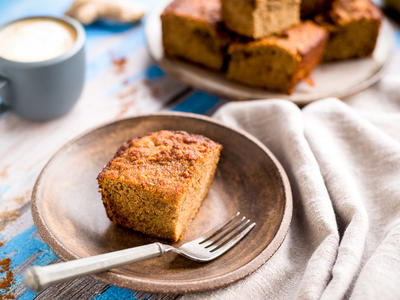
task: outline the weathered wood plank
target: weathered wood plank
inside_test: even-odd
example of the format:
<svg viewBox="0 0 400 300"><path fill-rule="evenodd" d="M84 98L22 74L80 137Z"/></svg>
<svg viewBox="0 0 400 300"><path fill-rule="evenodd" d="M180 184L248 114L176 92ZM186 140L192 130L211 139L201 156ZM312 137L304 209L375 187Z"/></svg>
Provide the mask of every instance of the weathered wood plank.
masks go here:
<svg viewBox="0 0 400 300"><path fill-rule="evenodd" d="M35 299L46 299L68 299L70 300L91 299L105 291L109 286L109 285L92 279L92 278L86 276L81 279L77 279L72 281L65 282L54 285L36 294Z"/></svg>
<svg viewBox="0 0 400 300"><path fill-rule="evenodd" d="M60 119L43 123L36 123L23 120L11 112L0 111L0 234L3 241L12 241L19 237L27 238L26 244L30 250L23 255L26 259L15 264L13 272L17 279L13 292L16 297L31 295L21 281L22 274L32 264L47 264L56 257L39 238L38 233L34 231L33 222L30 212L30 196L34 183L42 168L54 152L70 139L86 130L107 122L139 114L154 112L171 108L193 94L192 89L170 77L165 75L154 63L148 53L143 38L143 24L138 24L129 28L111 33L100 27L87 28L88 40L87 67L87 83L79 101L70 113ZM57 284L35 295L37 299L91 299L99 295L111 295L117 288L97 281L90 277L84 277L69 282ZM139 299L178 299L180 295L159 295L132 291L127 293ZM122 58L125 63L118 67L113 60ZM12 247L14 252L9 257L23 257L15 254L16 247ZM16 14L12 18L18 17L16 9L9 15ZM151 0L148 4L155 4L157 0ZM107 37L100 36L98 32L103 32ZM25 7L20 3L18 7Z"/></svg>

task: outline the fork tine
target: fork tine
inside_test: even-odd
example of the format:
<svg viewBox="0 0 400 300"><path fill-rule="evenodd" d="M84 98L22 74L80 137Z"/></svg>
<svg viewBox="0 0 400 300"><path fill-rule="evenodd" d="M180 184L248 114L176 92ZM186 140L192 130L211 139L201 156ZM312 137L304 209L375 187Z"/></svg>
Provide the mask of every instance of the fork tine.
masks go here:
<svg viewBox="0 0 400 300"><path fill-rule="evenodd" d="M199 240L199 244L201 244L205 242L211 238L215 236L227 228L233 221L236 218L240 215L240 213L239 211L234 215L225 223L219 227L218 228L214 228L209 231L204 235L197 240Z"/></svg>
<svg viewBox="0 0 400 300"><path fill-rule="evenodd" d="M211 248L207 249L210 251L216 250L216 249L221 247L222 246L227 242L230 240L239 233L249 224L250 220L245 217L243 217L240 223L231 230L225 234L223 235L217 240L216 241Z"/></svg>
<svg viewBox="0 0 400 300"><path fill-rule="evenodd" d="M255 221L248 226L247 227L247 223L242 230L237 232L230 237L222 243L216 247L209 251L217 256L221 255L227 251L234 246L243 238L256 226L256 225Z"/></svg>
<svg viewBox="0 0 400 300"><path fill-rule="evenodd" d="M237 221L232 223L232 225L228 227L224 230L220 232L220 234L212 236L214 237L212 238L211 238L204 244L202 245L206 248L208 248L213 245L214 245L223 239L227 236L232 232L236 231L238 228L243 226L243 222L246 222L246 218L244 215L240 220ZM247 221L248 223L249 221L249 220ZM215 240L214 238L215 236Z"/></svg>

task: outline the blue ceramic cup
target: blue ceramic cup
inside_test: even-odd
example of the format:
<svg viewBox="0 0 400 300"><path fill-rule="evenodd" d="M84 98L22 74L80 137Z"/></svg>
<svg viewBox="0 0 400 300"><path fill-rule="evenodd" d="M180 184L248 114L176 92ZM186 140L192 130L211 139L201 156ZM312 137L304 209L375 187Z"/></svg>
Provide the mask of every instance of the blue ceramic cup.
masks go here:
<svg viewBox="0 0 400 300"><path fill-rule="evenodd" d="M0 26L0 96L2 103L23 118L36 121L43 121L57 118L70 111L79 98L83 89L85 77L85 33L81 24L68 17L58 17L37 16L19 19ZM21 39L23 43L17 44L21 41L13 41L16 37ZM38 37L34 34L29 34L34 28ZM22 46L26 39L26 47Z"/></svg>

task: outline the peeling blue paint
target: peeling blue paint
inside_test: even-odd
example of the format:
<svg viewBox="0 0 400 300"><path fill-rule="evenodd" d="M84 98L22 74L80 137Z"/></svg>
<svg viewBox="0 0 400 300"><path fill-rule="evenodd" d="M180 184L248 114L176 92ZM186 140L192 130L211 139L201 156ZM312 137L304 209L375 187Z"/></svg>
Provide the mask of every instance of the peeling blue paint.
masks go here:
<svg viewBox="0 0 400 300"><path fill-rule="evenodd" d="M110 286L108 289L101 294L93 298L95 300L122 300L126 299L135 300L139 300L138 298L134 297L133 292L133 291L127 289L119 288L114 286Z"/></svg>
<svg viewBox="0 0 400 300"><path fill-rule="evenodd" d="M213 107L220 101L218 97L211 95L205 93L201 91L196 91L190 95L177 105L170 110L176 111L191 112L193 113L204 114Z"/></svg>
<svg viewBox="0 0 400 300"><path fill-rule="evenodd" d="M3 259L7 257L11 258L11 265L12 269L15 269L27 260L34 255L37 255L32 264L33 265L46 265L54 261L57 257L45 243L36 237L36 226L31 227L22 233L17 235L5 243L1 248L0 255L0 259ZM22 284L22 273L20 274L14 274L15 282L11 288L14 289L18 285ZM25 298L34 293L27 291L24 295L25 299L31 299L29 298Z"/></svg>
<svg viewBox="0 0 400 300"><path fill-rule="evenodd" d="M2 200L3 196L6 194L10 187L9 185L1 184L0 185L0 200Z"/></svg>

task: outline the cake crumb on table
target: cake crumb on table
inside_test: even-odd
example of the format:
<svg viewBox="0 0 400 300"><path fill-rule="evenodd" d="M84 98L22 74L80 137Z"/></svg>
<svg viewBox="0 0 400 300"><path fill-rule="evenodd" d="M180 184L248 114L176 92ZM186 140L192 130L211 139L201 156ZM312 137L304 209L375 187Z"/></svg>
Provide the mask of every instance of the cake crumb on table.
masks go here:
<svg viewBox="0 0 400 300"><path fill-rule="evenodd" d="M0 279L0 299L14 299L15 297L12 290L12 287L15 282L15 280L13 272L11 269L11 259L7 257L1 260L0 261L0 274L1 272L2 276ZM0 247L4 246L4 241L0 241Z"/></svg>

